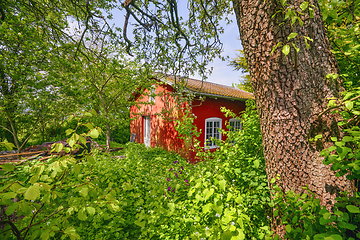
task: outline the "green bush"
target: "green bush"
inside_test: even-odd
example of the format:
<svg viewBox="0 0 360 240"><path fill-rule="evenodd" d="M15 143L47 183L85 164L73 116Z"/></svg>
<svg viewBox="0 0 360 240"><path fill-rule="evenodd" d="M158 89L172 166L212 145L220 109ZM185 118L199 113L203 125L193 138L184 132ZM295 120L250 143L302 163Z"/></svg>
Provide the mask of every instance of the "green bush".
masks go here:
<svg viewBox="0 0 360 240"><path fill-rule="evenodd" d="M1 204L5 212L6 226L1 232L1 239L16 239L16 235L32 239L54 239L58 238L85 239L266 239L271 234L269 224L269 195L266 183L261 146L261 139L256 139L257 148L243 146L244 141L249 141L251 132L256 130L258 122L252 102L252 110L245 113L242 117L245 129L252 126L249 130L232 133L240 141L232 146L232 143L222 143L222 147L207 161L192 165L178 155L158 148L147 148L143 145L132 143L126 145L125 158L97 152L78 160L68 156L41 161L28 162L15 166L9 164L3 165L0 193ZM258 154L252 157L250 151L254 151ZM246 161L245 165L240 163Z"/></svg>

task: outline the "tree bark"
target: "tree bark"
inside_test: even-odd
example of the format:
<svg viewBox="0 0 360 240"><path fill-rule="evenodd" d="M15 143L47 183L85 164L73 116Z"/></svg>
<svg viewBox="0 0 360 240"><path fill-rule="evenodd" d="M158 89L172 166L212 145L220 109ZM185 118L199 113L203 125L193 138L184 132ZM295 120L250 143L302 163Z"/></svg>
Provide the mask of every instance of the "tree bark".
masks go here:
<svg viewBox="0 0 360 240"><path fill-rule="evenodd" d="M248 63L251 80L261 122L261 126L268 181L280 174L280 180L276 183L285 191L292 189L296 192L303 192L302 187L307 185L320 199L322 204L330 208L336 196L336 192L345 190L352 191L352 183L343 177L335 177L335 173L322 163L323 158L319 156L321 149L330 146L326 142L330 135L340 135L336 123L338 116L331 115L324 115L318 122L318 115L327 107L328 97L339 97L340 85L340 80L333 81L326 78L327 74L338 73L337 63L330 50L330 44L327 38L320 11L316 1L310 3L316 6L314 18L310 18L307 9L301 18L304 23L302 27L297 23L291 27L290 20L279 26L285 15L281 13L271 18L283 6L275 0L250 0L246 1L238 0L233 0L233 4L244 50ZM287 57L282 52L282 45L271 54L273 47L279 42L290 44L291 50ZM315 144L309 144L309 139L318 134L323 134L324 138ZM302 1L288 0L288 4L301 11L299 7ZM309 49L307 49L302 35L312 38ZM298 37L288 41L288 35L293 32L298 33ZM290 43L294 42L300 50L298 55Z"/></svg>

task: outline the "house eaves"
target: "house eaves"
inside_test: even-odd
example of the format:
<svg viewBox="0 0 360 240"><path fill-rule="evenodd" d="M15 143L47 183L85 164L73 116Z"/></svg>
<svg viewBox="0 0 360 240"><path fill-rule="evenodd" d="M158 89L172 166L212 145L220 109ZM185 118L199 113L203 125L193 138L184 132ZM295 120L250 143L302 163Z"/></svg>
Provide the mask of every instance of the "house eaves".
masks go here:
<svg viewBox="0 0 360 240"><path fill-rule="evenodd" d="M201 95L208 96L212 98L223 98L233 100L240 100L244 101L248 99L254 99L253 94L239 89L219 84L204 81L188 78L176 79L172 76L167 76L163 78L164 82L171 85L178 84L182 86L186 89L195 94Z"/></svg>

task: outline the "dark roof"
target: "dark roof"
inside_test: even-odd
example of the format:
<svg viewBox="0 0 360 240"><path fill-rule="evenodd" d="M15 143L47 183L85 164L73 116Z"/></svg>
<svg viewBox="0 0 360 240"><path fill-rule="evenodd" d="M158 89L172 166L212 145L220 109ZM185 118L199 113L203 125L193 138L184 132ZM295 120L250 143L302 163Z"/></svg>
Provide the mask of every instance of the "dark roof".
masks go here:
<svg viewBox="0 0 360 240"><path fill-rule="evenodd" d="M243 99L254 99L254 98L253 94L239 89L219 84L204 81L188 78L179 78L175 79L173 76L165 76L164 78L165 82L167 80L171 83L169 84L174 84L176 79L177 83L185 85L184 86L184 87L190 90L204 95L208 95L216 97Z"/></svg>

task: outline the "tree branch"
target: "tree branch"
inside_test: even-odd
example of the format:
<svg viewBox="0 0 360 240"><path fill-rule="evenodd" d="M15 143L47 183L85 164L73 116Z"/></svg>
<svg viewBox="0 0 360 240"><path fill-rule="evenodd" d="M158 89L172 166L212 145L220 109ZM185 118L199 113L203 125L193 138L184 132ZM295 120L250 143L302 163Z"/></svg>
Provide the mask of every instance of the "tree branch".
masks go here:
<svg viewBox="0 0 360 240"><path fill-rule="evenodd" d="M84 36L86 32L89 27L89 25L88 24L91 17L92 16L90 11L89 8L89 1L91 0L87 0L86 3L86 10L88 14L87 18L86 16L85 24L85 28L78 43L77 48L74 55L74 59L75 57L76 59L77 53L80 47L83 40Z"/></svg>
<svg viewBox="0 0 360 240"><path fill-rule="evenodd" d="M358 68L358 69L360 73L360 66L355 62L348 56L344 53L342 49L338 46L334 40L332 40L333 44L339 49L344 56Z"/></svg>
<svg viewBox="0 0 360 240"><path fill-rule="evenodd" d="M132 44L130 40L127 37L127 31L128 21L130 16L130 12L128 11L127 10L125 17L124 25L123 30L123 38L125 39L126 45L126 51L130 56L134 56L131 53L131 48Z"/></svg>
<svg viewBox="0 0 360 240"><path fill-rule="evenodd" d="M1 13L0 21L4 21L6 17L3 7L3 2L4 1L0 0L0 15Z"/></svg>
<svg viewBox="0 0 360 240"><path fill-rule="evenodd" d="M17 238L18 240L22 240L21 234L19 230L17 228L12 221L8 220L6 221L0 220L0 224L9 224L11 227L11 229Z"/></svg>

